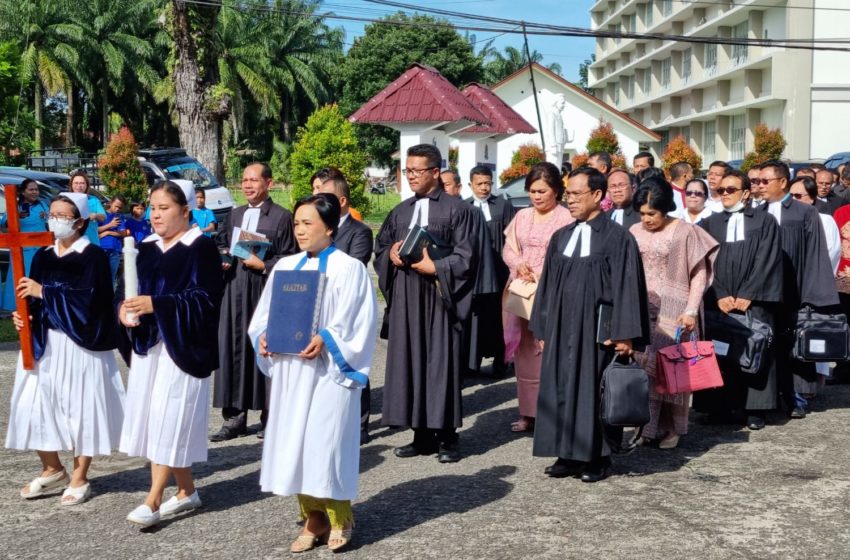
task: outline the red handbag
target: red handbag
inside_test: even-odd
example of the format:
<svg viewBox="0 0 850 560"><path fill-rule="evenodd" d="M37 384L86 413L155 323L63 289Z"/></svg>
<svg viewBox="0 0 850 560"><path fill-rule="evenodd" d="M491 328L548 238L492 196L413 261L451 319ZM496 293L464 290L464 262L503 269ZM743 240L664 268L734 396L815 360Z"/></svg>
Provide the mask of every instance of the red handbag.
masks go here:
<svg viewBox="0 0 850 560"><path fill-rule="evenodd" d="M687 392L691 392L724 386L720 369L716 358L713 341L697 341L696 335L692 333L689 341L681 342L681 327L676 332L676 344L659 349L657 353L656 385L655 389L658 394L675 394Z"/></svg>

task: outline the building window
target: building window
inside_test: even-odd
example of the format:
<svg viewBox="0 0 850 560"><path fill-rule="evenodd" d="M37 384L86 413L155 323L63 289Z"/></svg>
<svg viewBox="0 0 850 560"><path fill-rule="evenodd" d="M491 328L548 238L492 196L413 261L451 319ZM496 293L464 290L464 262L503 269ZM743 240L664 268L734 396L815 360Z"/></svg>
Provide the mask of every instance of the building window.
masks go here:
<svg viewBox="0 0 850 560"><path fill-rule="evenodd" d="M634 97L634 89L635 79L634 75L626 76L625 92L626 90L626 97L628 101L633 101Z"/></svg>
<svg viewBox="0 0 850 560"><path fill-rule="evenodd" d="M643 85L642 89L644 94L647 98L650 94L652 89L652 73L651 68L648 68L643 71Z"/></svg>
<svg viewBox="0 0 850 560"><path fill-rule="evenodd" d="M672 15L672 10L673 8L672 4L672 0L661 0L661 8L662 16L665 17Z"/></svg>
<svg viewBox="0 0 850 560"><path fill-rule="evenodd" d="M741 65L747 61L748 53L748 45L744 44L736 44L732 46L732 64L735 66ZM746 39L748 35L748 20L734 26L732 35L733 39Z"/></svg>
<svg viewBox="0 0 850 560"><path fill-rule="evenodd" d="M622 27L624 32L629 33L636 33L636 15L624 15L622 21Z"/></svg>
<svg viewBox="0 0 850 560"><path fill-rule="evenodd" d="M743 113L738 115L733 115L730 122L730 149L731 159L743 159L745 152L746 124L746 117Z"/></svg>
<svg viewBox="0 0 850 560"><path fill-rule="evenodd" d="M668 58L661 62L661 88L665 91L670 90L671 86L671 79L672 59Z"/></svg>
<svg viewBox="0 0 850 560"><path fill-rule="evenodd" d="M670 130L658 131L661 138L658 149L658 153L662 153L666 148L670 141Z"/></svg>
<svg viewBox="0 0 850 560"><path fill-rule="evenodd" d="M613 90L612 103L615 107L619 106L620 100L620 89L621 88L616 85L615 85Z"/></svg>
<svg viewBox="0 0 850 560"><path fill-rule="evenodd" d="M682 79L684 84L690 83L691 79L691 72L692 48L689 48L683 51L682 58Z"/></svg>
<svg viewBox="0 0 850 560"><path fill-rule="evenodd" d="M704 54L704 68L706 76L712 76L716 73L717 67L717 44L706 44Z"/></svg>
<svg viewBox="0 0 850 560"><path fill-rule="evenodd" d="M715 121L706 121L703 126L703 130L702 153L704 162L709 162L715 160L716 125Z"/></svg>
<svg viewBox="0 0 850 560"><path fill-rule="evenodd" d="M653 1L651 0L644 4L644 18L645 28L648 29L652 27L653 23L653 15L654 8Z"/></svg>

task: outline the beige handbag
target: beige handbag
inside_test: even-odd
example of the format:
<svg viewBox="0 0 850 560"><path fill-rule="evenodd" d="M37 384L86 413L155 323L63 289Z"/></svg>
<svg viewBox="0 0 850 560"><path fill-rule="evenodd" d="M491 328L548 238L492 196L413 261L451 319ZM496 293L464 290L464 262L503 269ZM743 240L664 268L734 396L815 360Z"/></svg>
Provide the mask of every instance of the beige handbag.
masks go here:
<svg viewBox="0 0 850 560"><path fill-rule="evenodd" d="M518 278L510 283L504 305L504 310L507 312L527 320L530 318L534 302L535 295L538 285L536 282L527 282L522 279Z"/></svg>

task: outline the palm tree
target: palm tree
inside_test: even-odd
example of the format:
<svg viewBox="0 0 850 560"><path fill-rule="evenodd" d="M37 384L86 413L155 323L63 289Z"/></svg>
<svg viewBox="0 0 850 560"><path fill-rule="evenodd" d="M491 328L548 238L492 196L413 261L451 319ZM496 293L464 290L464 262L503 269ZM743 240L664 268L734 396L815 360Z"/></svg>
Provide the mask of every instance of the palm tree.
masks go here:
<svg viewBox="0 0 850 560"><path fill-rule="evenodd" d="M544 55L533 49L530 54L530 61L526 56L525 51L512 46L508 46L504 48L505 54L499 52L494 50L487 53L492 55L492 59L485 66L485 78L488 84L493 84L516 72L531 63L541 63ZM548 69L558 74L562 71L560 64L554 63L547 66Z"/></svg>
<svg viewBox="0 0 850 560"><path fill-rule="evenodd" d="M60 1L46 2L35 0L0 0L0 38L19 41L22 46L21 77L23 83L33 82L34 112L37 126L35 132L35 149L43 149L43 117L44 95L54 96L64 92L72 104L74 80L85 83L85 78L80 71L81 52L79 46L83 36L83 27L68 21L67 15L75 9L74 3ZM73 129L66 134L66 142L72 142Z"/></svg>

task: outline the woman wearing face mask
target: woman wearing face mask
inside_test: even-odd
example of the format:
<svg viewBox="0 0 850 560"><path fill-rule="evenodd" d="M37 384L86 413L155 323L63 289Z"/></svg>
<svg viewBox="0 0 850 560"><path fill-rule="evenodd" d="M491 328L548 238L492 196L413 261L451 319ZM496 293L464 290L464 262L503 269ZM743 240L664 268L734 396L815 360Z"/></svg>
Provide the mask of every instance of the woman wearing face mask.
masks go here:
<svg viewBox="0 0 850 560"><path fill-rule="evenodd" d="M750 203L750 178L739 170L727 170L724 175L717 190L724 210L705 219L701 225L720 245L714 269L714 279L705 296L705 308L720 311L727 314L748 312L755 319L765 322L773 328L776 314L780 309L782 294L782 252L779 226L769 213L755 210ZM749 430L759 430L765 426L765 412L780 407L777 369L772 356L767 356L768 362L758 374L749 374L727 367L722 372L725 385L721 388L698 392L694 397L694 409L708 413L714 422L728 421L732 413L745 414Z"/></svg>
<svg viewBox="0 0 850 560"><path fill-rule="evenodd" d="M359 466L360 392L366 384L375 347L376 307L375 292L366 269L361 262L336 249L332 242L338 226L340 207L335 194L317 194L297 202L294 212L294 233L302 253L282 258L275 266L266 285L249 327L249 338L253 342L261 370L270 378L269 395L270 405L263 452L260 484L263 490L280 495L297 495L304 528L290 547L296 553L314 548L318 542L326 542L331 551L338 551L349 543L354 523L351 502L357 495ZM317 335L312 336L299 355L269 354L266 341L274 279L277 271L319 270L326 278Z"/></svg>
<svg viewBox="0 0 850 560"><path fill-rule="evenodd" d="M108 259L101 249L92 245L83 234L87 225L88 207L85 195L68 193L54 200L49 209L48 225L56 239L54 245L39 249L33 258L29 277L20 278L16 296L29 298L35 366L34 370L24 370L19 357L12 398L6 448L36 450L42 462L42 472L20 491L20 496L26 499L35 498L66 487L60 502L63 506L82 503L90 497L91 489L87 474L93 455L108 455L118 443L123 415L124 390L113 351L116 346L114 313L111 306L112 290ZM70 477L59 458L58 451L74 451L74 469ZM16 311L12 318L19 331L24 323Z"/></svg>
<svg viewBox="0 0 850 560"><path fill-rule="evenodd" d="M191 464L207 460L210 375L218 365L218 322L223 285L220 256L213 240L204 236L199 228L190 228L189 219L195 199L192 183L182 186L168 180L152 187L151 196L151 222L155 232L140 244L137 262L139 296L124 299L122 285L117 296L120 323L127 327L119 341L123 357L130 363L126 412L119 449L131 456L146 457L151 463L151 486L145 501L128 515L127 520L145 528L159 523L161 517L200 507L201 501L192 477ZM164 490L173 475L178 490L168 501L162 502Z"/></svg>
<svg viewBox="0 0 850 560"><path fill-rule="evenodd" d="M656 357L658 349L674 344L676 329L681 328L685 338L697 329L699 312L706 287L711 283L712 267L717 250L717 242L701 229L667 215L676 210L672 186L664 178L654 177L641 182L633 202L635 209L641 213L641 223L633 225L630 229L639 246L646 277L650 326L650 343L644 352L636 354L636 359L650 376L652 388L656 379ZM672 449L676 447L681 436L687 434L690 393L662 395L650 390L650 421L643 429L643 440L654 440L660 436L659 449Z"/></svg>
<svg viewBox="0 0 850 560"><path fill-rule="evenodd" d="M21 232L28 232L45 231L47 227L47 217L49 213L49 205L39 199L39 190L38 185L34 180L26 179L18 189L18 205L19 227ZM12 273L12 267L9 266L0 304L0 308L7 310L14 310L16 306L15 299L15 288ZM29 274L31 263L38 247L24 247L23 252L25 271L25 275ZM6 217L4 213L0 225L6 225Z"/></svg>

